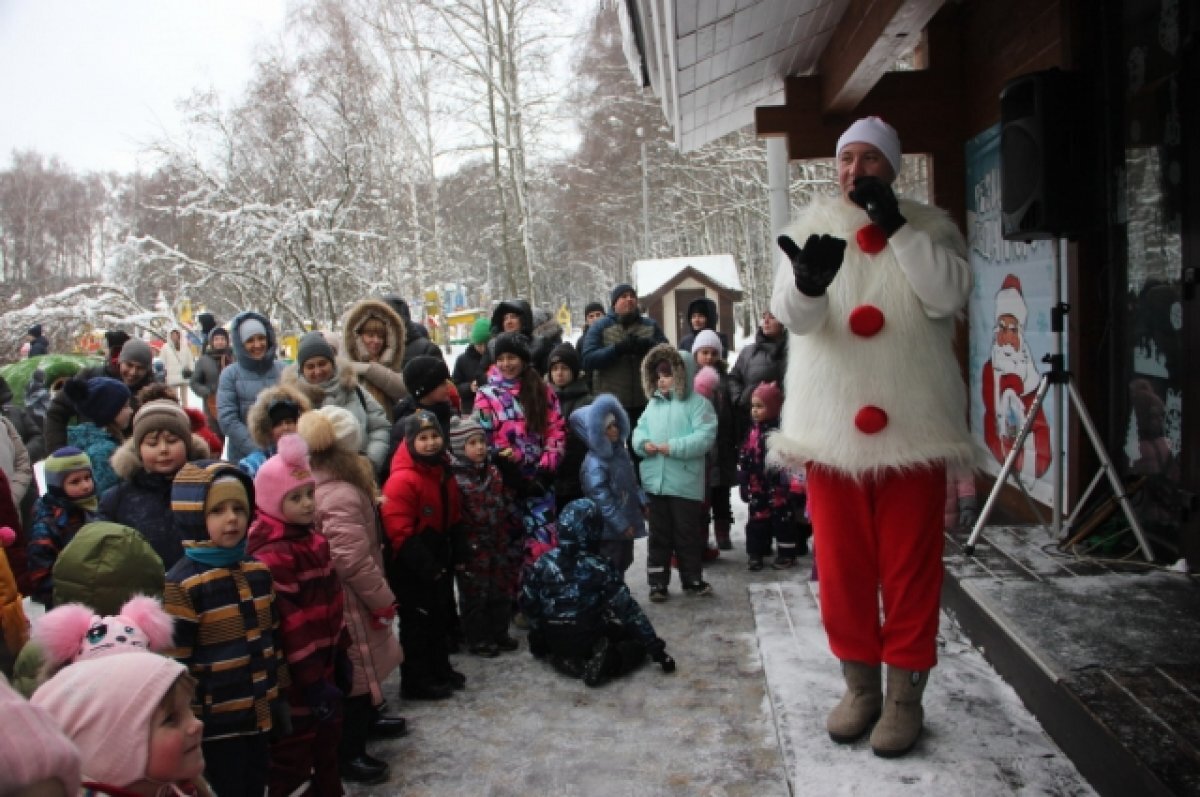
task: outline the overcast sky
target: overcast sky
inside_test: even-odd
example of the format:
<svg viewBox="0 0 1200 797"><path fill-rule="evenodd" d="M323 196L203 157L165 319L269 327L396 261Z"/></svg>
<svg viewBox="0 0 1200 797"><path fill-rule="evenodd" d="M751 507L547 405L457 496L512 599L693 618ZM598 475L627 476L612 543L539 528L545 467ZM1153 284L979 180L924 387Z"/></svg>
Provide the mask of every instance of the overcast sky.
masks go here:
<svg viewBox="0 0 1200 797"><path fill-rule="evenodd" d="M237 96L248 77L258 43L270 41L283 25L287 0L0 0L0 168L8 168L13 149L32 148L47 156L55 155L76 171L104 170L131 171L137 168L140 145L164 132L178 132L176 103L197 88L215 88L223 97Z"/></svg>

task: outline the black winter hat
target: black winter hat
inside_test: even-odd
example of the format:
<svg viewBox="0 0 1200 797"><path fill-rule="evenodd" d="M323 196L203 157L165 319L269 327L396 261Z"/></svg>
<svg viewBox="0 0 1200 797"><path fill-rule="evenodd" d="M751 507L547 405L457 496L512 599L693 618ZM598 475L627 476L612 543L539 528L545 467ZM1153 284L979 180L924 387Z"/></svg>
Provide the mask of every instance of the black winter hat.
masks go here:
<svg viewBox="0 0 1200 797"><path fill-rule="evenodd" d="M606 313L606 310L600 302L594 301L587 303L584 309L584 315L585 319L590 314L594 312Z"/></svg>
<svg viewBox="0 0 1200 797"><path fill-rule="evenodd" d="M40 337L42 334L42 328L41 324L33 324L26 333L34 337Z"/></svg>
<svg viewBox="0 0 1200 797"><path fill-rule="evenodd" d="M450 374L445 362L441 358L424 355L413 357L403 368L403 376L406 387L414 399L419 399L435 390L450 379Z"/></svg>
<svg viewBox="0 0 1200 797"><path fill-rule="evenodd" d="M130 338L129 334L125 331L120 329L112 329L105 332L105 340L110 354L116 354Z"/></svg>
<svg viewBox="0 0 1200 797"><path fill-rule="evenodd" d="M315 330L306 333L301 339L298 345L296 362L301 371L306 361L314 357L323 357L333 363L336 356L324 333Z"/></svg>
<svg viewBox="0 0 1200 797"><path fill-rule="evenodd" d="M547 373L557 363L561 363L567 366L572 372L572 380L578 380L581 369L581 361L573 345L569 342L564 342L557 345L551 350L547 362Z"/></svg>
<svg viewBox="0 0 1200 797"><path fill-rule="evenodd" d="M211 346L212 340L216 335L220 335L224 336L227 342L227 347L230 336L227 328L220 326L216 326L207 333L207 344Z"/></svg>
<svg viewBox="0 0 1200 797"><path fill-rule="evenodd" d="M397 294L391 293L382 296L381 299L385 302L407 323L412 321L410 309L405 299Z"/></svg>
<svg viewBox="0 0 1200 797"><path fill-rule="evenodd" d="M619 298L624 294L628 292L636 295L636 291L633 286L627 283L620 283L613 288L610 294L610 304L614 306Z"/></svg>
<svg viewBox="0 0 1200 797"><path fill-rule="evenodd" d="M497 361L502 354L514 354L527 364L531 363L531 355L528 337L519 333L511 332L501 334L495 338L494 351Z"/></svg>
<svg viewBox="0 0 1200 797"><path fill-rule="evenodd" d="M209 312L201 312L196 317L200 327L202 335L207 337L213 329L217 328L217 322L215 316Z"/></svg>
<svg viewBox="0 0 1200 797"><path fill-rule="evenodd" d="M122 409L130 402L131 394L128 388L122 381L106 377L94 377L86 380L74 379L67 382L63 388L67 396L79 414L98 426L106 426L113 422Z"/></svg>

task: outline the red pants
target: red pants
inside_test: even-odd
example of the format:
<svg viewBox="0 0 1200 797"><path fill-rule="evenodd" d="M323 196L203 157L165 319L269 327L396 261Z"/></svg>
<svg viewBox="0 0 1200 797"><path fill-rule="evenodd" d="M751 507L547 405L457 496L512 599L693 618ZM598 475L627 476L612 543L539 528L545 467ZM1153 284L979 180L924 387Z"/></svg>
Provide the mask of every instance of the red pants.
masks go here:
<svg viewBox="0 0 1200 797"><path fill-rule="evenodd" d="M340 797L344 795L339 772L338 752L341 735L341 719L319 723L309 716L293 716L293 733L271 744L268 789L268 797L287 797L307 782L311 785L304 795L315 797Z"/></svg>
<svg viewBox="0 0 1200 797"><path fill-rule="evenodd" d="M821 613L832 652L840 660L858 661L871 665L883 662L906 670L925 671L935 665L943 565L943 515L946 486L945 469L939 465L906 470L888 470L855 478L814 463L807 468L809 502L819 576ZM879 597L882 592L883 617L881 622Z"/></svg>

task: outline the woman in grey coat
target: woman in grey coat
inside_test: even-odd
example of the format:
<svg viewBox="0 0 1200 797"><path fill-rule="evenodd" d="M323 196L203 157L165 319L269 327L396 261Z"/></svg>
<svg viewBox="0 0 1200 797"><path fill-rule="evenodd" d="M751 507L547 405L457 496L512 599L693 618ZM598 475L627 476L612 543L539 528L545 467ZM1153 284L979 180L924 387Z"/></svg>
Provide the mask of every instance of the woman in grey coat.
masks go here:
<svg viewBox="0 0 1200 797"><path fill-rule="evenodd" d="M359 452L368 458L377 474L386 474L391 425L385 411L371 393L361 385L350 362L338 357L322 331L313 331L305 334L299 343L296 364L285 369L282 383L297 388L310 400L314 408L336 406L351 412L362 431Z"/></svg>
<svg viewBox="0 0 1200 797"><path fill-rule="evenodd" d="M227 460L236 463L258 448L245 422L259 392L279 381L283 367L276 359L277 338L270 321L263 315L254 311L245 311L237 315L230 324L230 338L235 361L221 372L218 389L218 420L227 440Z"/></svg>

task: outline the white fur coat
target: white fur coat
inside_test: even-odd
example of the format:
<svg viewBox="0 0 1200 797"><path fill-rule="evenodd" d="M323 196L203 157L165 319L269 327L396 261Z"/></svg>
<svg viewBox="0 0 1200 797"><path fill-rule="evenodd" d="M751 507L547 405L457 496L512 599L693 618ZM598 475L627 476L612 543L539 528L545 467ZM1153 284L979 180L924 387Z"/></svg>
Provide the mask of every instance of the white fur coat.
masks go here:
<svg viewBox="0 0 1200 797"><path fill-rule="evenodd" d="M794 465L818 462L855 476L887 468L903 468L931 462L970 466L974 451L967 427L965 387L952 346L955 316L966 305L971 281L964 240L947 214L936 208L901 199L900 210L907 220L879 254L867 255L858 246L855 233L869 222L864 211L837 197L815 201L783 231L802 247L810 234L829 234L847 241L844 263L823 297L807 297L796 289L790 261L782 256L776 273L771 310L791 333L780 430L768 441L772 460ZM850 327L850 313L867 304L882 312L883 325L875 335L856 334ZM855 417L867 405L886 412L886 426L870 434L856 428Z"/></svg>

